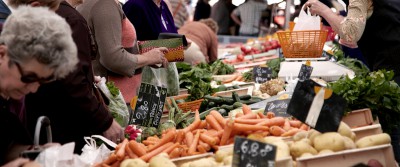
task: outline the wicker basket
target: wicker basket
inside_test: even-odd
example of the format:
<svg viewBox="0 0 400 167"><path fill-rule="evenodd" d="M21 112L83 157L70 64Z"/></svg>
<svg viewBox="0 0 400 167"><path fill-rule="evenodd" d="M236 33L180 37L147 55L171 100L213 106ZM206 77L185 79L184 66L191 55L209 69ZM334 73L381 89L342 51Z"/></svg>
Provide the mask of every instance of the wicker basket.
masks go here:
<svg viewBox="0 0 400 167"><path fill-rule="evenodd" d="M323 47L326 40L328 31L326 30L311 30L309 31L285 31L277 32L278 38L282 48L284 57L287 58L317 58L322 56Z"/></svg>
<svg viewBox="0 0 400 167"><path fill-rule="evenodd" d="M204 99L201 99L197 100L189 102L179 103L177 104L180 109L184 112L190 111L194 111L199 109L201 104ZM182 99L186 99L190 94L184 94L180 95L171 97L173 98L176 100ZM172 105L170 100L171 96L170 98L167 98L167 102L171 104Z"/></svg>

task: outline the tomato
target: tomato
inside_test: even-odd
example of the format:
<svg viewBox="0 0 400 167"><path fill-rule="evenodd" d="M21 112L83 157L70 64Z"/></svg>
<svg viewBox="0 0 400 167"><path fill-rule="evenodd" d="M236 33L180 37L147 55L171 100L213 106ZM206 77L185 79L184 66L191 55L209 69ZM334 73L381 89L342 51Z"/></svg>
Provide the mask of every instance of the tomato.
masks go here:
<svg viewBox="0 0 400 167"><path fill-rule="evenodd" d="M242 54L238 54L237 56L237 60L242 61L244 60L244 55Z"/></svg>

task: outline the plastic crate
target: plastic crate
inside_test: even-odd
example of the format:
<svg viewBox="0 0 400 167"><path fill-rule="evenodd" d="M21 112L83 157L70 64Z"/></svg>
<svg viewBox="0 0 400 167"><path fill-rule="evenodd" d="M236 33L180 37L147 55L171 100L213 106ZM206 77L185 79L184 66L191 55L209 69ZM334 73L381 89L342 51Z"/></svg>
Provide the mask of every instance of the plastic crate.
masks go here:
<svg viewBox="0 0 400 167"><path fill-rule="evenodd" d="M328 30L311 30L309 31L283 31L277 32L278 38L285 58L317 58L322 56L323 47L327 38Z"/></svg>

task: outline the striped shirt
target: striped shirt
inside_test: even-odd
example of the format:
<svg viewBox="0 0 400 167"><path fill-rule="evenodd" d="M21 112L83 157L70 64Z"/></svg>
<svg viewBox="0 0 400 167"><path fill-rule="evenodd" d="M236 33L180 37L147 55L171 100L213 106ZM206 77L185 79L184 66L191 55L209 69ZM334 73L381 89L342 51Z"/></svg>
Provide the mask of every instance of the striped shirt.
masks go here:
<svg viewBox="0 0 400 167"><path fill-rule="evenodd" d="M239 32L243 34L257 34L259 31L259 25L262 13L262 11L266 9L267 7L267 3L257 2L253 0L248 0L248 1L241 5L236 8L233 12L236 16L240 16L241 20L241 24L240 27Z"/></svg>
<svg viewBox="0 0 400 167"><path fill-rule="evenodd" d="M185 1L184 3L183 0L169 0L172 8L171 12L173 16L174 20L174 21L176 28L180 28L188 19L189 17L189 13L186 7Z"/></svg>

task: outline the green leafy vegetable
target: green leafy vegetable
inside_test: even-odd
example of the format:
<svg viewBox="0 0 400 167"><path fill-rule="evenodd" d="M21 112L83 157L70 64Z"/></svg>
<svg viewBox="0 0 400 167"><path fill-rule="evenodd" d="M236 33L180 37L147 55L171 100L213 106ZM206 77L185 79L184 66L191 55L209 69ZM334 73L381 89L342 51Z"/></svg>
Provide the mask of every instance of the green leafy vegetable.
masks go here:
<svg viewBox="0 0 400 167"><path fill-rule="evenodd" d="M280 68L280 63L284 61L286 59L282 58L276 58L278 59L273 59L269 61L266 63L268 67L270 67L272 70L272 76L271 74L272 79L277 78L278 76L278 75Z"/></svg>
<svg viewBox="0 0 400 167"><path fill-rule="evenodd" d="M336 82L328 84L335 93L345 98L348 104L348 111L365 108L370 108L375 118L378 116L381 121L382 127L385 132L390 132L392 128L398 127L400 124L400 87L393 80L394 72L392 71L379 70L379 71L369 73L365 75L357 75L354 79L347 78L349 77L342 78Z"/></svg>
<svg viewBox="0 0 400 167"><path fill-rule="evenodd" d="M182 87L187 88L190 95L188 100L193 101L204 97L205 95L213 93L213 89L211 87L210 83L212 79L212 76L208 70L202 69L198 67L192 67L192 69L191 70L186 72L180 73L179 77L180 83L180 87Z"/></svg>
<svg viewBox="0 0 400 167"><path fill-rule="evenodd" d="M364 75L370 72L367 66L362 62L356 59L352 58L346 57L342 50L340 49L339 45L334 45L334 48L333 46L332 50L334 54L333 56L337 61L337 63L345 66L350 69L354 71L356 75Z"/></svg>
<svg viewBox="0 0 400 167"><path fill-rule="evenodd" d="M106 85L110 92L113 97L115 97L119 95L119 89L115 86L114 82L110 81L109 81L105 83L107 84Z"/></svg>

